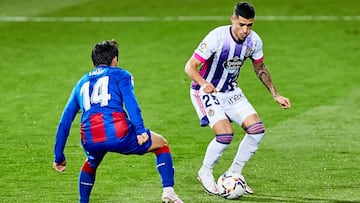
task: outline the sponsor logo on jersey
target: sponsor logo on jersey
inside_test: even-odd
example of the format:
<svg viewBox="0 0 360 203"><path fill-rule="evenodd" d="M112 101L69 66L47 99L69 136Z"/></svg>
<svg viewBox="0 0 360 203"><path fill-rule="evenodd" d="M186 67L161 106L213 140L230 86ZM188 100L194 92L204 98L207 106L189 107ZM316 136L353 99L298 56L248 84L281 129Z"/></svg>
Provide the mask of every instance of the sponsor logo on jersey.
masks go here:
<svg viewBox="0 0 360 203"><path fill-rule="evenodd" d="M224 69L230 74L236 74L238 73L240 69L243 64L243 61L237 56L229 60L224 61L223 66Z"/></svg>
<svg viewBox="0 0 360 203"><path fill-rule="evenodd" d="M228 104L231 105L238 103L240 101L246 97L242 94L244 93L239 93L234 95L228 100Z"/></svg>

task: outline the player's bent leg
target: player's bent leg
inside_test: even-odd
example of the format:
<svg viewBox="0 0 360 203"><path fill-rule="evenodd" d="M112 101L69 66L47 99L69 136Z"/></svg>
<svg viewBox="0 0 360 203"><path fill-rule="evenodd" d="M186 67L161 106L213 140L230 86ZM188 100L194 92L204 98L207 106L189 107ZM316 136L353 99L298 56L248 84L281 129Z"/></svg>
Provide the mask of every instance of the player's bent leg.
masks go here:
<svg viewBox="0 0 360 203"><path fill-rule="evenodd" d="M230 168L229 169L230 172L242 173L242 170L245 165L249 160L255 153L256 152L265 132L265 128L262 122L255 113L245 120L243 127L246 132L246 134L243 139L239 146L238 151ZM251 194L255 193L254 192L252 188L251 188L246 184L246 193Z"/></svg>
<svg viewBox="0 0 360 203"><path fill-rule="evenodd" d="M80 203L88 203L90 198L90 194L92 189L95 182L96 171L97 167L93 168L88 160L86 160L83 164L80 172L79 179L79 187L80 199Z"/></svg>
<svg viewBox="0 0 360 203"><path fill-rule="evenodd" d="M174 185L174 170L172 157L170 149L166 140L159 134L152 131L151 132L152 144L148 151L150 151L154 152L156 156L156 167L161 178L163 188L162 201L164 203L182 203L181 199L180 199L174 191L173 187Z"/></svg>
<svg viewBox="0 0 360 203"><path fill-rule="evenodd" d="M168 143L166 139L161 135L153 131L150 131L150 134L152 142L150 148L149 146L148 152L151 152L155 150L163 147L168 145Z"/></svg>
<svg viewBox="0 0 360 203"><path fill-rule="evenodd" d="M166 144L165 146L154 150L154 152L156 156L156 167L160 175L162 182L162 186L165 187L173 187L174 183L174 173L173 162L171 154L170 149Z"/></svg>

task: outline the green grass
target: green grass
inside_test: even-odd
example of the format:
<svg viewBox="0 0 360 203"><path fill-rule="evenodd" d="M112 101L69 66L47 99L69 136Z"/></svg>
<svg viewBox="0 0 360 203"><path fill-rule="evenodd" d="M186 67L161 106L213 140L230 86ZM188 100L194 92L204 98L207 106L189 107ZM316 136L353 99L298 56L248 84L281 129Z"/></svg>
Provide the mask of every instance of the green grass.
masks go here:
<svg viewBox="0 0 360 203"><path fill-rule="evenodd" d="M0 202L76 202L78 198L77 185L79 169L85 157L79 141L78 125L79 117L75 120L65 151L68 163L67 172L60 174L52 170L54 136L62 110L74 84L91 67L90 52L93 45L101 40L115 38L120 42L120 64L132 72L135 78L135 90L142 109L146 126L164 135L169 142L173 155L176 173L176 191L185 202L203 203L232 202L350 202L360 202L360 132L359 83L360 72L358 68L360 21L256 21L254 29L259 33L264 42L265 62L269 68L277 89L292 100L292 109L281 110L251 70L251 65L248 61L242 71L239 83L265 123L267 132L257 153L244 169L244 175L256 193L236 201L229 201L205 194L196 179L196 173L201 164L205 149L213 134L209 128L200 128L189 98L189 80L183 70L186 61L205 34L216 26L230 23L225 21L176 21L91 23L90 22L0 22L0 62L1 86L0 130L1 134L0 151ZM230 16L234 1L202 1L198 0L118 1L68 1L54 2L43 0L18 1L0 0L0 16L55 16L59 17L84 16L149 16L153 17L182 16ZM92 202L160 202L161 186L154 162L153 153L142 156L123 156L116 154L108 154L99 169L91 198ZM359 1L314 0L253 0L258 15L293 16L358 16ZM218 176L229 166L244 132L239 127L234 126L236 137L214 169L214 175Z"/></svg>

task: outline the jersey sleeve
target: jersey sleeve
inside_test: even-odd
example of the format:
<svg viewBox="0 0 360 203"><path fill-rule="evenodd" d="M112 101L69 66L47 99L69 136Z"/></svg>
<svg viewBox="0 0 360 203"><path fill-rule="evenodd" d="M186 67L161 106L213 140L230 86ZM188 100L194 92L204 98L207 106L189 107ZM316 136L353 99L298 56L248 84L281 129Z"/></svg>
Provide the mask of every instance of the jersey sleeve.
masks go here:
<svg viewBox="0 0 360 203"><path fill-rule="evenodd" d="M126 76L127 77L122 78L119 83L120 90L123 97L123 99L125 106L127 112L131 122L134 124L136 131L137 135L139 135L145 132L146 132L140 108L134 92L134 87L133 78L130 73Z"/></svg>
<svg viewBox="0 0 360 203"><path fill-rule="evenodd" d="M65 157L63 152L65 147L66 142L70 131L71 125L76 115L80 108L76 100L76 87L74 87L66 105L64 109L60 120L58 126L56 134L56 137L54 149L54 160L56 163L60 163L65 160Z"/></svg>
<svg viewBox="0 0 360 203"><path fill-rule="evenodd" d="M251 56L252 61L256 63L262 62L264 57L263 50L263 44L261 38L255 33L253 33L253 42L252 42L254 45L253 49L254 51Z"/></svg>
<svg viewBox="0 0 360 203"><path fill-rule="evenodd" d="M219 38L217 35L216 29L208 33L199 45L195 50L194 53L194 57L201 61L203 63L212 56L214 52L216 52L217 49L219 45Z"/></svg>

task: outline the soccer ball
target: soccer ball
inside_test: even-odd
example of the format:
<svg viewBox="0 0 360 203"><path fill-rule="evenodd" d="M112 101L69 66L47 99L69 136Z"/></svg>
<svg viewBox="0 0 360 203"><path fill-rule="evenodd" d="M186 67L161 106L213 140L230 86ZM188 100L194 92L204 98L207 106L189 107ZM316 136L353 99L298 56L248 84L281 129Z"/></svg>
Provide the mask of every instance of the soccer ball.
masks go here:
<svg viewBox="0 0 360 203"><path fill-rule="evenodd" d="M225 173L219 177L217 183L219 191L219 195L225 198L226 199L237 199L241 197L245 194L245 190L246 184L242 175L237 173Z"/></svg>

